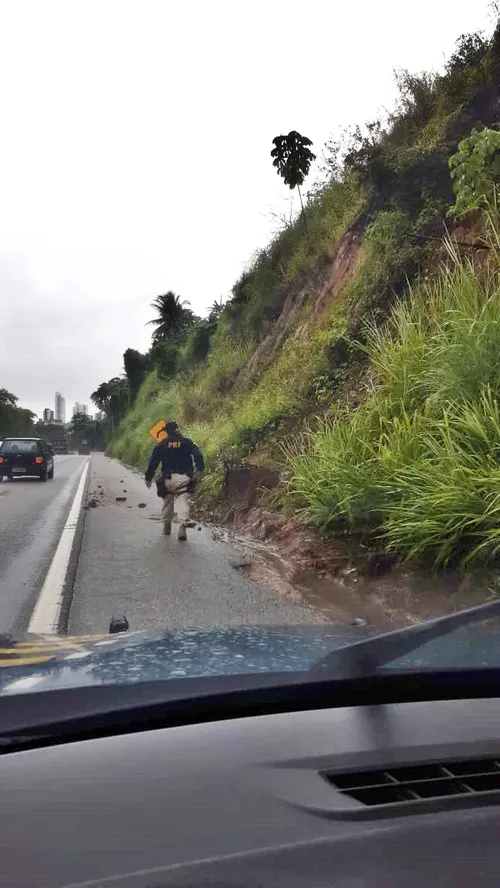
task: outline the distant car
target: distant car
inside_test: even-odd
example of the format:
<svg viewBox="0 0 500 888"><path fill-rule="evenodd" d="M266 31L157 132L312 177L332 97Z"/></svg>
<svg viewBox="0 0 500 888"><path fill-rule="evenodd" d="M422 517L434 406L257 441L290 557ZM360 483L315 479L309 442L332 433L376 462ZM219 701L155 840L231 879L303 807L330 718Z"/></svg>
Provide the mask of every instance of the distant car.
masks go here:
<svg viewBox="0 0 500 888"><path fill-rule="evenodd" d="M68 454L68 442L64 439L59 439L52 442L53 449L55 454Z"/></svg>
<svg viewBox="0 0 500 888"><path fill-rule="evenodd" d="M42 481L54 478L54 458L47 442L39 438L13 438L6 437L0 446L0 478L6 477L11 480L17 477L36 476Z"/></svg>

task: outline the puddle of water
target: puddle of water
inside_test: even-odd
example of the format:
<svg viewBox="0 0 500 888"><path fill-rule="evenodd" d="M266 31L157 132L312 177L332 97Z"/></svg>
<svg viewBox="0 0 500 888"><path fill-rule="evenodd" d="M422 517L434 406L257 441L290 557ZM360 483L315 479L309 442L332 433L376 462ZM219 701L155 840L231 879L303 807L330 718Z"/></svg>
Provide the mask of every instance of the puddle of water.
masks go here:
<svg viewBox="0 0 500 888"><path fill-rule="evenodd" d="M252 560L251 572L256 579L268 583L287 595L300 596L305 603L311 604L333 621L353 621L361 619L374 627L389 628L407 625L481 603L488 599L495 576L493 571L483 570L464 577L457 572L437 575L401 567L396 568L377 578L366 578L353 567L345 570L338 576L321 576L313 570L301 569L265 544L224 532L218 533L218 538L243 548Z"/></svg>

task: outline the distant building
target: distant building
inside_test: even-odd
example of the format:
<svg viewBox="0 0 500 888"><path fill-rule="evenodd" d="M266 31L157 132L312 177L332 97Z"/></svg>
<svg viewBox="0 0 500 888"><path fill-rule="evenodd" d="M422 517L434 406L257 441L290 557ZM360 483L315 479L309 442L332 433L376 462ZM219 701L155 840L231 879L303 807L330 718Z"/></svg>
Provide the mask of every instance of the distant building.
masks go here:
<svg viewBox="0 0 500 888"><path fill-rule="evenodd" d="M102 411L100 411L96 413L95 412L94 419L97 423L98 422L102 421L104 415Z"/></svg>
<svg viewBox="0 0 500 888"><path fill-rule="evenodd" d="M66 413L66 403L65 399L60 392L55 392L55 404L54 419L56 422L65 423Z"/></svg>
<svg viewBox="0 0 500 888"><path fill-rule="evenodd" d="M45 423L49 423L54 422L54 411L49 408L45 408L43 412L43 422Z"/></svg>
<svg viewBox="0 0 500 888"><path fill-rule="evenodd" d="M75 402L73 410L73 417L77 414L82 414L86 416L88 416L89 415L88 410L88 405L79 402Z"/></svg>

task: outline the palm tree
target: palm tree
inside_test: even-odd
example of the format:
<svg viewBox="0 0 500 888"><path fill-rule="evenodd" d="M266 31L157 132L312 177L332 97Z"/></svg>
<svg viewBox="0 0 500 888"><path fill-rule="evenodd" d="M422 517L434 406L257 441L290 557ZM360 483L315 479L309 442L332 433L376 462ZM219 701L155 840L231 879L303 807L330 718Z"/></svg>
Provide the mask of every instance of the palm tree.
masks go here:
<svg viewBox="0 0 500 888"><path fill-rule="evenodd" d="M317 158L310 150L311 140L296 131L291 131L286 135L281 135L273 138L274 149L270 152L273 159L273 164L277 169L279 174L292 191L297 186L303 217L309 238L309 232L300 187L309 172L310 165Z"/></svg>
<svg viewBox="0 0 500 888"><path fill-rule="evenodd" d="M157 317L147 323L156 327L153 336L153 341L156 342L167 339L171 335L176 333L187 326L187 322L192 318L192 312L184 307L190 305L189 301L183 300L172 291L168 291L167 293L157 296L150 306L157 312Z"/></svg>
<svg viewBox="0 0 500 888"><path fill-rule="evenodd" d="M224 303L222 295L219 300L214 300L214 301L211 307L208 311L209 312L205 322L206 327L210 333L215 332L224 308Z"/></svg>
<svg viewBox="0 0 500 888"><path fill-rule="evenodd" d="M219 318L224 308L224 300L221 295L220 298L214 300L211 307L207 310L209 313L208 317L212 317Z"/></svg>

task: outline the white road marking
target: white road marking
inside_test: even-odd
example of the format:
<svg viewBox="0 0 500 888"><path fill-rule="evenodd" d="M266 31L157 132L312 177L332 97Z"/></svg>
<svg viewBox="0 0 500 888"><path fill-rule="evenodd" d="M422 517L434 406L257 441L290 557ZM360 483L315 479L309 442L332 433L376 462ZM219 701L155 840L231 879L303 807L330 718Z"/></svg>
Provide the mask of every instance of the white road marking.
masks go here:
<svg viewBox="0 0 500 888"><path fill-rule="evenodd" d="M88 459L84 465L68 517L61 533L60 539L46 577L28 627L28 632L38 634L57 634L58 625L62 602L63 589L81 508L90 463Z"/></svg>
<svg viewBox="0 0 500 888"><path fill-rule="evenodd" d="M81 652L75 652L68 655L64 657L64 660L72 660L85 658L91 655L91 651L83 651Z"/></svg>

